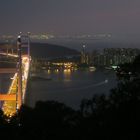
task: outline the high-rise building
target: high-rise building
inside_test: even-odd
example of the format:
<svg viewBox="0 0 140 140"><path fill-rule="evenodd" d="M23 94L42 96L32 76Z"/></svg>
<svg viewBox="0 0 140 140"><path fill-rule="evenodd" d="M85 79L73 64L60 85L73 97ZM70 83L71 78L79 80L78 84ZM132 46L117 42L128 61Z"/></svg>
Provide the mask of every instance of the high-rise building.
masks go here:
<svg viewBox="0 0 140 140"><path fill-rule="evenodd" d="M86 47L87 46L83 45L81 53L81 63L84 64L88 64L89 62L89 56L85 49Z"/></svg>

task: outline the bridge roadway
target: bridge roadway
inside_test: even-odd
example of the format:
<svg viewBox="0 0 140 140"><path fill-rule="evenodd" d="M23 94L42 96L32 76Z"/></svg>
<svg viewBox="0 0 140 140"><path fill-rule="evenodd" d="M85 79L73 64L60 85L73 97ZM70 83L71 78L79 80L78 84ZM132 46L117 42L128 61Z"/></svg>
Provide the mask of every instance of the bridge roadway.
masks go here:
<svg viewBox="0 0 140 140"><path fill-rule="evenodd" d="M16 113L16 109L18 109L21 107L17 104L17 100L16 97L17 99L18 83L18 75L17 73L14 69L12 70L16 72L13 77L12 79L13 79L7 94L6 95L0 94L0 100L3 100L4 102L2 109L3 110L5 115L8 116L12 116ZM24 103L25 96L27 84L28 79L29 67L30 62L29 64L29 62L30 60L27 55L22 55L22 103ZM13 57L18 57L15 55L13 55ZM9 56L12 56L10 53ZM9 70L5 71L5 72L9 72L7 71Z"/></svg>

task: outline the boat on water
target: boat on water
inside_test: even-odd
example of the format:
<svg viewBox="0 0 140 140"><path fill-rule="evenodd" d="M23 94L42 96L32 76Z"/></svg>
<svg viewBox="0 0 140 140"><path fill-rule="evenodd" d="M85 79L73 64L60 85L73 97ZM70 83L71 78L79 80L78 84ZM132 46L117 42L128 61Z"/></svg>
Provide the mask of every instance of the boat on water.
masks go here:
<svg viewBox="0 0 140 140"><path fill-rule="evenodd" d="M112 70L112 67L105 67L105 69L110 70Z"/></svg>
<svg viewBox="0 0 140 140"><path fill-rule="evenodd" d="M93 66L89 66L89 70L91 71L95 71L97 69Z"/></svg>
<svg viewBox="0 0 140 140"><path fill-rule="evenodd" d="M108 79L107 80L106 78L105 83L108 83Z"/></svg>

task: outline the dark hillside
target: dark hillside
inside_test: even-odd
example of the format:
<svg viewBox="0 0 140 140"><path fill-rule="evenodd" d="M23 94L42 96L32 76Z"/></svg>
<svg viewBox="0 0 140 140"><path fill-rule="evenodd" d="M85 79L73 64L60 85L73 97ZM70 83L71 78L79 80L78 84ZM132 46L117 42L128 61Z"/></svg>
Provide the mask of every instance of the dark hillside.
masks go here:
<svg viewBox="0 0 140 140"><path fill-rule="evenodd" d="M31 56L36 57L43 57L41 58L48 57L59 57L63 56L61 57L68 56L79 55L79 52L73 49L70 49L62 46L49 44L43 43L31 43Z"/></svg>

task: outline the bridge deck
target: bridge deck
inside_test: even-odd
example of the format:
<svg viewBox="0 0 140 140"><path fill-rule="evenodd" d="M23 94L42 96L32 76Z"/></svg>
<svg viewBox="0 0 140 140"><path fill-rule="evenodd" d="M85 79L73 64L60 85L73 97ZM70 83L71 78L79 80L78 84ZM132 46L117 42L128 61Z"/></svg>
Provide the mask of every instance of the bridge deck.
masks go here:
<svg viewBox="0 0 140 140"><path fill-rule="evenodd" d="M14 100L15 102L16 98L16 95L11 93L9 94L0 94L0 100L3 101L10 101Z"/></svg>

